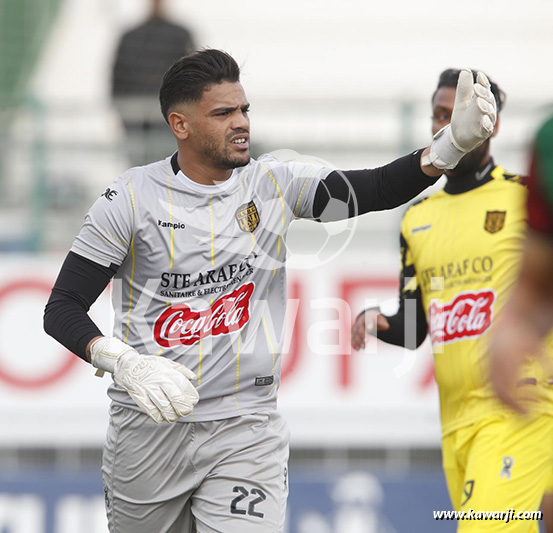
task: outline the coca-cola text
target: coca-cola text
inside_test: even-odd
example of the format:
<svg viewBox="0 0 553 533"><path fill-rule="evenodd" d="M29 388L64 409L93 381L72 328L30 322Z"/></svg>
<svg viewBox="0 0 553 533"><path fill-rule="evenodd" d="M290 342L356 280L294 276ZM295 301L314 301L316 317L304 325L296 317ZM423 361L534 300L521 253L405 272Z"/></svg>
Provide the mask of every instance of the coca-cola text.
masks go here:
<svg viewBox="0 0 553 533"><path fill-rule="evenodd" d="M443 305L432 299L430 306L430 331L433 344L453 342L457 340L480 336L491 326L493 318L493 307L496 297L496 292L490 288L475 292L470 291L459 294L449 303Z"/></svg>
<svg viewBox="0 0 553 533"><path fill-rule="evenodd" d="M166 348L179 345L193 345L201 339L211 335L216 336L240 330L250 320L250 298L254 289L254 283L248 282L226 295L218 299L207 309L200 311L195 311L185 304L179 304L171 306L164 310L156 320L154 326L154 338L159 345Z"/></svg>

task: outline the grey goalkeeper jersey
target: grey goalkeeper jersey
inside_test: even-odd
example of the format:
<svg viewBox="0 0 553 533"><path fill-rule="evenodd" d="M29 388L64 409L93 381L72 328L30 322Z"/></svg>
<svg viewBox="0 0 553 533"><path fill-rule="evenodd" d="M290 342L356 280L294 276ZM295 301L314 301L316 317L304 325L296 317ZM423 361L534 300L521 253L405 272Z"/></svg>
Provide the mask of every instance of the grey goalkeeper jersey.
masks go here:
<svg viewBox="0 0 553 533"><path fill-rule="evenodd" d="M274 409L280 380L280 364L286 304L285 236L293 218L311 218L316 185L333 170L305 163L280 161L265 155L234 171L229 179L215 186L206 186L193 182L180 171L174 172L170 158L142 167L133 168L114 181L89 211L71 251L105 266L120 265L113 283L114 335L144 354L153 354L180 362L195 372L200 400L192 416L182 421L206 421ZM125 391L112 382L107 393L115 403L138 409Z"/></svg>

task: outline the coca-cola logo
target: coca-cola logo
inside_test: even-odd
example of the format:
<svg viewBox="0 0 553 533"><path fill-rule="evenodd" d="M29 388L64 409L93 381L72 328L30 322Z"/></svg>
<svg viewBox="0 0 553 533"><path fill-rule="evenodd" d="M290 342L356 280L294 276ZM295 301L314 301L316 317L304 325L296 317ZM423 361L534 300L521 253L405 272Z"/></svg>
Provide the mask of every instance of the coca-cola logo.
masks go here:
<svg viewBox="0 0 553 533"><path fill-rule="evenodd" d="M496 297L496 292L490 288L475 292L470 291L459 294L449 303L443 305L432 299L430 306L430 331L433 344L438 343L448 343L463 339L480 336L491 326L493 319L493 307Z"/></svg>
<svg viewBox="0 0 553 533"><path fill-rule="evenodd" d="M195 311L185 304L176 304L165 309L156 320L154 326L154 338L159 345L166 348L179 345L192 345L209 336L217 336L240 330L250 320L250 299L254 289L254 283L248 282L231 292L218 299L207 309L200 311Z"/></svg>

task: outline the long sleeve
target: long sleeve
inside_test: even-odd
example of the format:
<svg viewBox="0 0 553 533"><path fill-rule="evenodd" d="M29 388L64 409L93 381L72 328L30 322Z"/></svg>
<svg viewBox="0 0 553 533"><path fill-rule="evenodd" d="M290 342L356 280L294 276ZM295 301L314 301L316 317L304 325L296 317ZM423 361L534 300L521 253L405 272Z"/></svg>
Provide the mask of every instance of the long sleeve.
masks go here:
<svg viewBox="0 0 553 533"><path fill-rule="evenodd" d="M107 286L111 278L118 271L116 266L105 267L70 251L63 264L45 309L44 318L44 328L47 333L71 351L86 361L86 347L92 338L103 335L99 329L87 314L90 307Z"/></svg>
<svg viewBox="0 0 553 533"><path fill-rule="evenodd" d="M391 327L387 330L378 332L377 337L381 340L390 344L401 346L414 350L421 345L426 337L428 330L422 299L421 290L417 283L416 270L410 254L407 241L401 232L400 237L401 267L399 297L399 309L395 315L386 317Z"/></svg>
<svg viewBox="0 0 553 533"><path fill-rule="evenodd" d="M436 182L438 178L429 177L420 169L420 156L422 149L409 155L400 158L382 167L374 169L338 171L332 172L318 184L313 203L313 218L320 222L327 222L349 218L370 212L394 208L406 203L414 198L425 189ZM343 207L343 202L348 205L347 212ZM330 202L336 199L340 202Z"/></svg>

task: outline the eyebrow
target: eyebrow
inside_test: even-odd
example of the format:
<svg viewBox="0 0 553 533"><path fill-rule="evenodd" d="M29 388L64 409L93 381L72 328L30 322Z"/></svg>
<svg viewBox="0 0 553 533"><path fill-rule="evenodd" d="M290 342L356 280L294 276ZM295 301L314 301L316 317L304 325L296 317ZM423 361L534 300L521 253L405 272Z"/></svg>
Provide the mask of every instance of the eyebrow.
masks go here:
<svg viewBox="0 0 553 533"><path fill-rule="evenodd" d="M225 112L231 112L240 109L249 109L250 107L250 103L248 103L241 106L227 107L221 107L211 110L211 113L214 114Z"/></svg>

